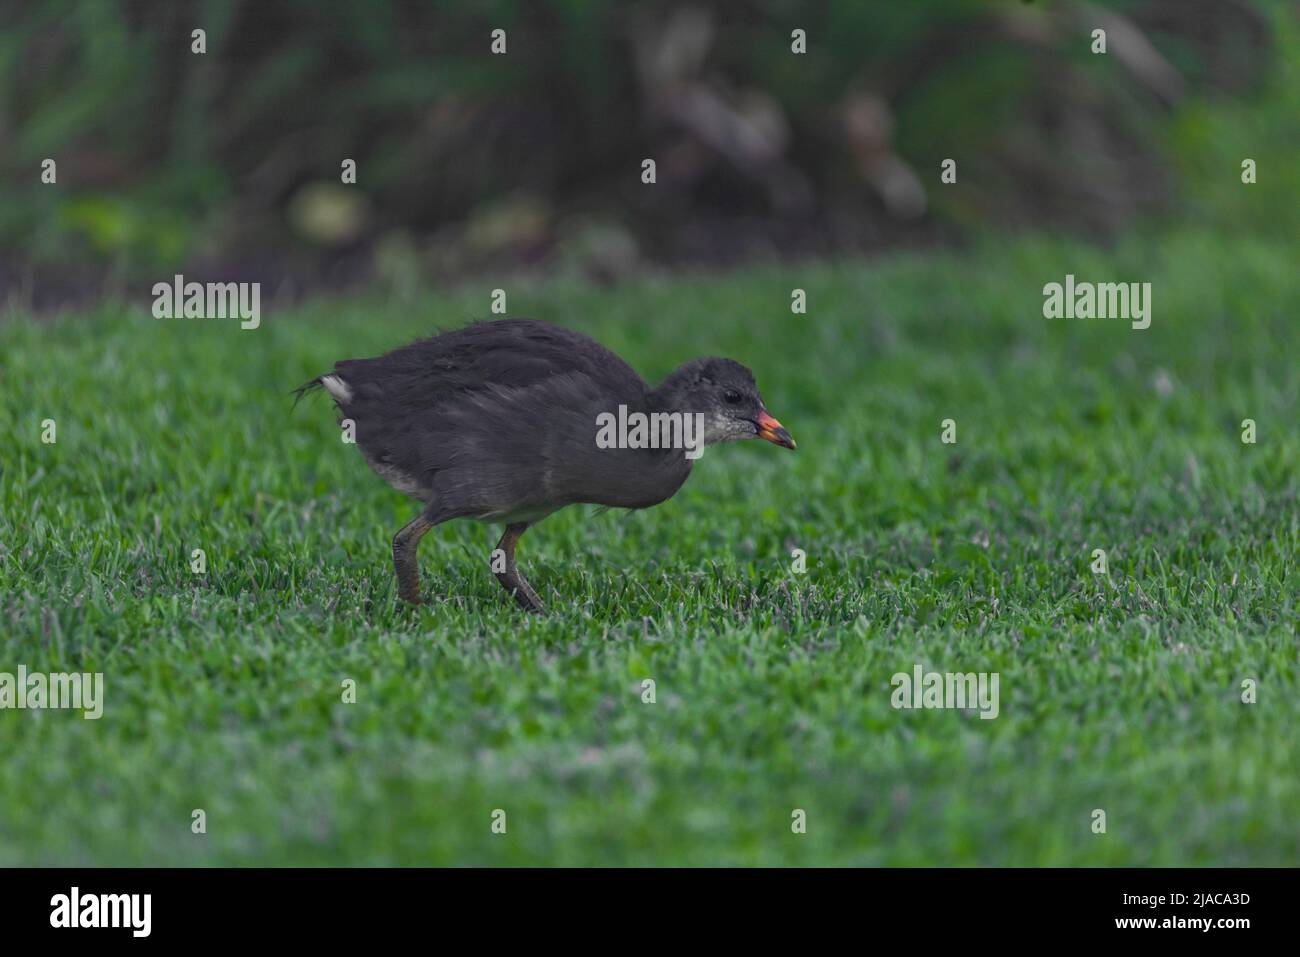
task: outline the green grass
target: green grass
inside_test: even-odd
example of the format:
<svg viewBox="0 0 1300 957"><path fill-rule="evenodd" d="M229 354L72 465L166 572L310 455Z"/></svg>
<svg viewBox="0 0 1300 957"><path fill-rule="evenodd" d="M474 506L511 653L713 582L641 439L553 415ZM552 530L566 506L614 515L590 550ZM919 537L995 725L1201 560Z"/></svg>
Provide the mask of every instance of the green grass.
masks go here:
<svg viewBox="0 0 1300 957"><path fill-rule="evenodd" d="M505 599L486 566L498 529L453 522L425 538L421 551L426 608L397 603L388 542L416 509L371 474L319 398L290 411L288 390L345 356L371 354L487 311L488 289L264 310L263 324L151 318L147 301L44 324L14 315L0 325L0 671L103 671L107 705L98 722L67 712L0 711L0 864L1293 864L1300 852L1300 680L1297 676L1299 379L1295 248L1184 230L1137 237L1108 251L1045 239L873 263L769 268L730 276L595 289L568 282L510 286L510 315L552 319L596 336L653 380L694 354L729 354L754 368L768 405L800 442L797 454L758 442L710 450L672 501L640 514L571 508L526 536L520 559L553 614L527 618ZM1000 673L1001 716L892 709L890 675L915 666ZM1152 281L1154 323L1043 319L1041 286L1070 272L1082 279ZM789 314L790 289L808 290L809 316ZM1109 575L1089 571L1092 549L1108 551ZM191 549L207 551L207 575L190 574ZM956 419L958 444L940 443L942 419ZM1257 420L1258 445L1241 443L1242 419ZM1258 680L1258 703L1241 703L1242 679ZM206 810L208 833L191 834L191 809ZM44 418L57 420L57 444L39 442ZM493 809L507 810L508 833L490 833ZM1107 810L1107 834L1091 833L1092 809ZM807 834L791 833L792 809L807 811ZM793 548L807 551L807 574L791 573ZM357 703L341 703L343 679L356 679ZM657 703L641 703L644 678L657 682Z"/></svg>

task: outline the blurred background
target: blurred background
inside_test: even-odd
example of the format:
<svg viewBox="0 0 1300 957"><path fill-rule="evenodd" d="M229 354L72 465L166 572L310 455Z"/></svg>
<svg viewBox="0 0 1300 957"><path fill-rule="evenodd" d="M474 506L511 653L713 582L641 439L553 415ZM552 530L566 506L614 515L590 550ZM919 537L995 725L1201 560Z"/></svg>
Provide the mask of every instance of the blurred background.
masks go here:
<svg viewBox="0 0 1300 957"><path fill-rule="evenodd" d="M1058 230L1108 241L1136 222L1175 217L1237 230L1296 235L1295 170L1267 169L1252 190L1240 189L1242 157L1293 155L1297 140L1297 4L1288 0L989 0L664 2L341 0L2 0L0 12L0 305L42 313L136 292L174 270L202 280L262 281L265 295L290 299L367 283L402 291L506 269L577 273L599 283L646 271L712 269L750 262L964 242L987 231ZM958 162L957 183L939 184L944 159ZM57 188L40 182L46 158L57 162ZM1092 54L1091 32L1106 29L1107 55ZM657 161L657 185L640 182L645 158ZM356 185L340 181L346 159L356 161ZM792 53L794 30L805 31L807 53ZM205 30L206 54L192 52L195 28ZM490 52L496 29L505 30L505 54Z"/></svg>

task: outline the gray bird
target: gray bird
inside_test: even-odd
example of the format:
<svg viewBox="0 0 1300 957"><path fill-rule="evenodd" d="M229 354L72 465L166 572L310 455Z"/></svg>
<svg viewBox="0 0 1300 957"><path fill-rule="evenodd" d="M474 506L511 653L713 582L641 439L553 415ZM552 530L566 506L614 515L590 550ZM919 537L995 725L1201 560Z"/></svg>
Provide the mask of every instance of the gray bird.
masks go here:
<svg viewBox="0 0 1300 957"><path fill-rule="evenodd" d="M758 437L792 450L797 446L787 431L766 410L750 370L729 358L699 358L684 363L654 390L621 358L584 335L539 320L481 322L417 341L376 358L345 360L295 391L297 397L322 386L355 427L356 444L372 469L393 487L420 500L425 508L393 539L393 555L400 598L419 604L418 544L429 528L454 518L469 518L506 525L499 545L505 570L493 570L501 584L526 611L543 612L542 602L516 566L515 548L525 530L556 510L579 502L635 510L666 501L681 487L704 445Z"/></svg>

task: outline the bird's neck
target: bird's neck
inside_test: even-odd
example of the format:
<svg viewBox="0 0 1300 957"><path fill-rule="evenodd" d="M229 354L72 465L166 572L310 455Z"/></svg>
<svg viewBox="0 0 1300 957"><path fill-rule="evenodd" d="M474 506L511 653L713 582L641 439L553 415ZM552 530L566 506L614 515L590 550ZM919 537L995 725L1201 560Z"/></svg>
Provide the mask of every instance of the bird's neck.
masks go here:
<svg viewBox="0 0 1300 957"><path fill-rule="evenodd" d="M651 390L646 393L644 405L646 412L666 412L681 411L673 407L676 403L669 401L668 397L663 393L661 389Z"/></svg>

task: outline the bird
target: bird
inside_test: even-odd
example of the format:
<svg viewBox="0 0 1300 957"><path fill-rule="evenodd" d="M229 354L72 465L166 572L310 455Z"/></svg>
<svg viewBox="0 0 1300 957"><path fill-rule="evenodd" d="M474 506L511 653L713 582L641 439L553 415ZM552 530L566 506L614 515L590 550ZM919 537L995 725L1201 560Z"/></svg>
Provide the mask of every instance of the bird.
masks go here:
<svg viewBox="0 0 1300 957"><path fill-rule="evenodd" d="M494 556L493 573L524 611L544 614L544 604L517 566L516 548L524 531L559 509L577 504L644 510L668 500L680 489L705 446L734 440L762 439L793 451L797 445L787 430L767 411L751 371L736 360L712 357L687 360L654 389L623 359L584 334L540 320L508 319L477 322L415 341L374 358L346 359L292 392L296 402L312 390L325 389L339 410L341 423L351 419L356 444L371 469L393 487L423 503L420 513L396 533L391 547L400 600L421 605L417 548L429 529L458 517L505 525Z"/></svg>

